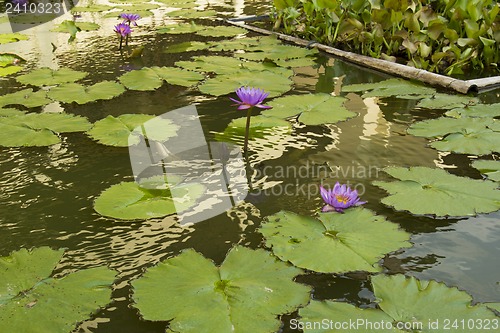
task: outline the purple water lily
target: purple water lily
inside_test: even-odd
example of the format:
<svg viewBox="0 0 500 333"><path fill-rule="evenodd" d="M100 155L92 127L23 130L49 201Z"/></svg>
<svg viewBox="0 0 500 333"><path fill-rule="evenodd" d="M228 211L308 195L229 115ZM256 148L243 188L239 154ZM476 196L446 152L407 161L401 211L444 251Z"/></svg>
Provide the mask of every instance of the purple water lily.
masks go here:
<svg viewBox="0 0 500 333"><path fill-rule="evenodd" d="M28 5L29 3L29 1L27 0L12 0L12 4L15 6L16 5L25 6L23 5Z"/></svg>
<svg viewBox="0 0 500 333"><path fill-rule="evenodd" d="M132 23L135 27L138 24L135 22L141 18L139 14L127 13L122 13L119 17L123 19L123 23L127 23L130 26Z"/></svg>
<svg viewBox="0 0 500 333"><path fill-rule="evenodd" d="M254 106L262 109L269 109L273 107L267 106L262 104L264 100L270 93L265 93L263 89L245 87L241 87L236 90L236 93L240 100L238 100L231 98L230 99L237 104L233 105L239 105L237 110L249 109Z"/></svg>
<svg viewBox="0 0 500 333"><path fill-rule="evenodd" d="M326 204L322 209L322 212L330 212L334 211L339 212L343 212L344 209L354 206L358 206L363 204L367 202L360 201L356 190L351 190L351 188L346 185L341 185L338 181L332 190L327 190L322 186L320 186L320 190L321 196Z"/></svg>
<svg viewBox="0 0 500 333"><path fill-rule="evenodd" d="M132 30L131 30L130 26L124 23L120 23L113 28L115 28L114 31L118 34L122 36L120 37L125 37L131 34Z"/></svg>

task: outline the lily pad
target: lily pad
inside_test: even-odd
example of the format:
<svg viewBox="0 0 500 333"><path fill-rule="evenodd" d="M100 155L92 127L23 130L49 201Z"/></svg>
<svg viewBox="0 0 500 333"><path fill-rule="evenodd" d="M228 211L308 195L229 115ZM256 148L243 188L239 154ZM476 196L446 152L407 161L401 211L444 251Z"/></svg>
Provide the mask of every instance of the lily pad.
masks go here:
<svg viewBox="0 0 500 333"><path fill-rule="evenodd" d="M315 49L310 49L287 45L283 45L261 45L247 48L245 53L235 54L237 57L249 60L254 60L261 61L266 59L275 60L284 60L302 58L315 55L319 52Z"/></svg>
<svg viewBox="0 0 500 333"><path fill-rule="evenodd" d="M163 83L163 79L159 77L157 73L153 69L145 67L141 69L128 72L124 74L118 78L119 80L127 89L143 91L154 90L160 87Z"/></svg>
<svg viewBox="0 0 500 333"><path fill-rule="evenodd" d="M414 124L408 129L408 133L418 136L441 138L441 140L432 142L430 146L439 150L470 154L480 155L489 154L493 152L500 151L500 133L494 125L500 121L487 118L471 118L467 117L461 118L456 118L443 117L419 122Z"/></svg>
<svg viewBox="0 0 500 333"><path fill-rule="evenodd" d="M31 89L26 89L13 93L0 96L0 106L15 105L22 105L29 108L42 106L50 103L52 101L46 97L46 91L42 90L35 92Z"/></svg>
<svg viewBox="0 0 500 333"><path fill-rule="evenodd" d="M60 278L49 277L63 255L63 250L53 250L46 247L42 247L29 251L22 249L0 259L0 331L5 332L42 333L66 333L74 330L79 322L88 319L89 315L96 312L110 301L111 287L116 273L105 267L92 268L75 272Z"/></svg>
<svg viewBox="0 0 500 333"><path fill-rule="evenodd" d="M90 22L81 22L77 21L73 23L79 30L80 31L94 31L99 29L100 28L99 24L94 23ZM73 33L70 31L68 31L68 27L66 24L62 23L57 26L54 28L50 30L56 32Z"/></svg>
<svg viewBox="0 0 500 333"><path fill-rule="evenodd" d="M138 114L126 114L115 117L110 115L103 119L96 122L92 128L86 133L92 138L102 144L120 147L127 147L127 146L139 143L139 137L129 135L138 127L157 116ZM157 139L166 140L170 137L175 136L178 126L167 119L159 119L154 122L155 126L156 127L148 126L146 135L145 136L151 139Z"/></svg>
<svg viewBox="0 0 500 333"><path fill-rule="evenodd" d="M104 18L114 18L122 20L121 15L122 14L126 13L130 13L132 11L120 9L122 10L116 11L112 11L107 13L102 16ZM152 12L148 10L136 10L138 11L133 11L134 14L138 14L142 18L148 17L153 15L153 12Z"/></svg>
<svg viewBox="0 0 500 333"><path fill-rule="evenodd" d="M22 70L23 68L20 66L10 65L12 66L7 66L1 67L0 65L0 77L5 76L7 76L18 72Z"/></svg>
<svg viewBox="0 0 500 333"><path fill-rule="evenodd" d="M472 331L467 326L459 324L452 329L452 323L475 322L479 319L483 321L499 319L484 304L472 305L472 297L466 293L455 288L451 288L440 282L420 280L402 275L378 275L371 278L374 294L378 301L378 309L361 309L346 303L331 301L313 301L306 307L298 311L302 322L321 322L322 319L327 318L340 323L360 320L360 325L348 326L343 332L374 332L366 323L379 323L383 322L391 326L387 328L384 324L384 332L406 332L410 331L427 332L446 331L445 326L447 321L451 331L463 333ZM313 329L306 329L305 332L331 332L331 330ZM437 328L429 325L438 322ZM447 302L443 307L443 300Z"/></svg>
<svg viewBox="0 0 500 333"><path fill-rule="evenodd" d="M466 106L471 106L479 103L480 102L478 98L474 97L460 95L444 94L438 93L433 96L434 97L422 99L416 106L421 108L436 109L445 109L462 108Z"/></svg>
<svg viewBox="0 0 500 333"><path fill-rule="evenodd" d="M101 193L96 199L94 203L94 208L99 214L114 218L128 220L156 218L170 215L193 206L198 198L204 193L204 187L200 184L191 184L176 187L176 196L179 197L183 196L183 201L175 203L172 198L170 190L166 188L152 188L151 183L148 183L148 188L144 188L135 182L123 182L112 186Z"/></svg>
<svg viewBox="0 0 500 333"><path fill-rule="evenodd" d="M56 14L42 14L36 15L38 14L25 13L27 14L11 15L9 16L9 20L12 25L12 23L21 24L39 24L48 22L53 20L59 16Z"/></svg>
<svg viewBox="0 0 500 333"><path fill-rule="evenodd" d="M0 34L0 44L3 44L16 42L24 40L28 40L29 38L27 35L19 33L4 33Z"/></svg>
<svg viewBox="0 0 500 333"><path fill-rule="evenodd" d="M464 108L458 108L445 112L446 116L457 118L464 117L489 117L493 118L496 117L500 117L500 102L495 104L480 104L474 105Z"/></svg>
<svg viewBox="0 0 500 333"><path fill-rule="evenodd" d="M88 73L80 71L76 71L68 68L61 68L57 70L53 70L49 68L40 68L33 71L27 74L21 75L16 78L17 81L21 83L26 85L45 86L57 85L58 84L74 82L86 77Z"/></svg>
<svg viewBox="0 0 500 333"><path fill-rule="evenodd" d="M218 267L211 261L191 249L186 250L176 257L165 260L156 266L147 270L144 276L132 282L134 302L144 319L156 321L170 321L169 327L172 331L184 333L208 331L222 333L238 332L243 333L269 333L279 331L281 324L278 315L294 311L297 307L307 304L309 299L310 287L295 283L292 279L303 271L275 259L270 253L261 249L253 250L236 245L227 255L223 263ZM170 306L162 306L166 300Z"/></svg>
<svg viewBox="0 0 500 333"><path fill-rule="evenodd" d="M152 67L152 68L160 78L166 81L170 84L174 85L178 85L188 87L195 85L205 78L205 76L197 72L186 70L180 68L172 67L156 67Z"/></svg>
<svg viewBox="0 0 500 333"><path fill-rule="evenodd" d="M194 33L198 31L202 30L206 27L205 26L199 25L197 25L193 23L182 23L178 24L173 24L157 28L157 33L162 34L179 34Z"/></svg>
<svg viewBox="0 0 500 333"><path fill-rule="evenodd" d="M255 46L259 45L259 38L253 37L246 37L242 38L238 38L229 40L225 40L214 42L212 42L211 50L216 51L231 51L242 50L246 49L251 46ZM279 42L276 43L279 44Z"/></svg>
<svg viewBox="0 0 500 333"><path fill-rule="evenodd" d="M149 10L153 10L159 8L160 6L156 4L150 3L141 3L137 2L130 5L123 5L115 7L120 9L128 13L137 13L141 11Z"/></svg>
<svg viewBox="0 0 500 333"><path fill-rule="evenodd" d="M218 13L214 10L208 10L198 11L191 9L179 9L181 10L177 10L170 12L166 13L166 15L171 17L186 18L194 19L199 18L208 18L215 17Z"/></svg>
<svg viewBox="0 0 500 333"><path fill-rule="evenodd" d="M472 163L472 167L473 167L479 170L480 172L488 177L488 179L495 181L500 182L500 161L490 160L477 160Z"/></svg>
<svg viewBox="0 0 500 333"><path fill-rule="evenodd" d="M401 167L390 167L383 170L391 176L400 180L391 182L377 181L372 183L386 190L390 195L380 200L386 205L390 206L399 211L404 210L416 214L429 214L437 216L470 216L482 213L488 213L500 209L500 193L497 189L498 184L488 181L477 180L453 175L441 169L422 167L405 168Z"/></svg>
<svg viewBox="0 0 500 333"><path fill-rule="evenodd" d="M251 116L250 130L254 130L261 129L277 127L286 127L291 129L291 126L289 122L275 117L270 117L262 115ZM228 127L238 128L244 133L246 126L247 117L243 117L232 120L229 124Z"/></svg>
<svg viewBox="0 0 500 333"><path fill-rule="evenodd" d="M92 4L94 5L85 6L87 7L77 6L73 7L71 10L72 13L87 12L99 12L106 11L112 9L113 9L113 7L106 5Z"/></svg>
<svg viewBox="0 0 500 333"><path fill-rule="evenodd" d="M399 79L389 79L384 81L373 83L356 84L348 85L342 87L342 92L365 92L362 96L363 98L368 97L386 97L393 96L404 99L412 99L416 96L418 97L428 95L433 95L436 93L435 89L423 86L422 84L413 83L407 80Z"/></svg>
<svg viewBox="0 0 500 333"><path fill-rule="evenodd" d="M250 70L244 70L243 69L230 74L217 76L209 79L199 86L199 90L204 93L215 96L219 96L231 93L237 88L242 86L253 87L258 87L268 93L270 97L276 97L290 90L293 82L287 77L268 71L257 72Z"/></svg>
<svg viewBox="0 0 500 333"><path fill-rule="evenodd" d="M167 53L178 53L189 52L208 49L211 45L211 44L203 42L193 41L186 41L188 42L183 42L178 44L170 45L162 52Z"/></svg>
<svg viewBox="0 0 500 333"><path fill-rule="evenodd" d="M294 95L277 98L267 104L274 108L262 111L263 115L281 118L287 118L297 116L299 121L307 125L317 125L329 123L336 123L355 116L355 113L346 109L343 105L346 99L342 97L334 96L324 93L316 94Z"/></svg>
<svg viewBox="0 0 500 333"><path fill-rule="evenodd" d="M0 108L0 117L9 117L14 116L23 115L26 114L22 111L12 108Z"/></svg>
<svg viewBox="0 0 500 333"><path fill-rule="evenodd" d="M8 53L0 53L0 67L14 67L14 66L15 64L24 63L25 61L24 59L16 54ZM15 66L20 68L22 68L18 66Z"/></svg>
<svg viewBox="0 0 500 333"><path fill-rule="evenodd" d="M278 59L280 60L274 60L275 64L281 67L289 68L306 67L313 66L316 64L316 60L314 58L310 57L306 57L304 58L290 59L284 60Z"/></svg>
<svg viewBox="0 0 500 333"><path fill-rule="evenodd" d="M50 89L47 95L53 99L65 103L70 103L75 102L79 104L84 104L98 100L108 100L120 95L125 91L125 88L119 83L112 81L103 81L90 86L85 86L74 83L68 83Z"/></svg>
<svg viewBox="0 0 500 333"><path fill-rule="evenodd" d="M67 114L47 113L41 114L31 113L23 115L7 117L0 117L0 146L12 147L23 146L48 146L60 142L60 139L56 133L76 132L87 131L91 126L87 119L79 116L75 116Z"/></svg>
<svg viewBox="0 0 500 333"><path fill-rule="evenodd" d="M248 33L246 29L245 29L233 26L208 26L203 29L196 32L196 34L201 36L218 37L233 37L239 35Z"/></svg>
<svg viewBox="0 0 500 333"><path fill-rule="evenodd" d="M318 272L329 273L341 273L360 270L372 272L376 272L381 270L377 263L386 254L404 247L410 247L409 234L398 229L398 225L387 221L383 217L375 215L369 210L360 207L347 209L344 214L330 213L321 213L318 218L298 215L292 212L282 211L266 218L259 230L264 236L266 246L272 248L273 253L283 260L292 262L295 266Z"/></svg>

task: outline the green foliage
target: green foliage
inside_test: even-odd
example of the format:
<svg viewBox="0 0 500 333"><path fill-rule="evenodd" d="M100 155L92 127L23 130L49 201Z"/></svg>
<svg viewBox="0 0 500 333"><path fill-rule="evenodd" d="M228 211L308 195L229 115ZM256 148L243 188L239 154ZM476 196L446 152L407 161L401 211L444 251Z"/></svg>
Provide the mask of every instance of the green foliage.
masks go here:
<svg viewBox="0 0 500 333"><path fill-rule="evenodd" d="M493 0L473 0L469 1L441 0L434 1L424 0L401 1L395 0L373 1L338 0L323 1L309 0L274 0L274 27L286 33L321 42L345 50L383 59L403 58L411 66L441 73L452 74L463 74L465 69L498 68L500 57L500 4Z"/></svg>
<svg viewBox="0 0 500 333"><path fill-rule="evenodd" d="M34 70L27 74L21 75L16 78L17 81L21 83L26 85L43 86L48 86L78 81L88 75L88 73L80 71L76 71L69 68L61 68L57 70L53 70L49 68L40 68Z"/></svg>

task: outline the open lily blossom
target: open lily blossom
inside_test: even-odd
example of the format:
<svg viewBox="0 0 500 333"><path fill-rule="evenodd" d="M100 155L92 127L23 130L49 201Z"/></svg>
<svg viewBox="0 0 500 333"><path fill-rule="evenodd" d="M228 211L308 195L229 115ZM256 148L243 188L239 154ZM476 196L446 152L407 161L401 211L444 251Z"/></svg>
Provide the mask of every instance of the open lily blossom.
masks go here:
<svg viewBox="0 0 500 333"><path fill-rule="evenodd" d="M131 34L132 30L131 30L130 26L124 23L120 23L113 28L115 28L114 31L122 37L126 37Z"/></svg>
<svg viewBox="0 0 500 333"><path fill-rule="evenodd" d="M27 0L12 0L12 3L15 7L16 5L23 6L29 4L29 1Z"/></svg>
<svg viewBox="0 0 500 333"><path fill-rule="evenodd" d="M139 14L127 13L122 13L119 17L123 19L123 23L128 23L128 25L133 24L135 27L138 24L135 22L141 18Z"/></svg>
<svg viewBox="0 0 500 333"><path fill-rule="evenodd" d="M320 190L321 196L326 204L322 209L322 212L330 212L334 211L339 212L343 212L344 209L354 206L362 205L367 202L360 201L356 190L351 190L351 188L346 185L341 185L338 181L332 190L328 190L321 186L320 185Z"/></svg>
<svg viewBox="0 0 500 333"><path fill-rule="evenodd" d="M248 109L254 106L263 109L269 109L273 107L262 104L264 100L270 94L263 91L265 90L257 88L241 87L236 90L236 93L240 100L238 100L231 98L229 99L238 104L233 104L238 106L238 110Z"/></svg>

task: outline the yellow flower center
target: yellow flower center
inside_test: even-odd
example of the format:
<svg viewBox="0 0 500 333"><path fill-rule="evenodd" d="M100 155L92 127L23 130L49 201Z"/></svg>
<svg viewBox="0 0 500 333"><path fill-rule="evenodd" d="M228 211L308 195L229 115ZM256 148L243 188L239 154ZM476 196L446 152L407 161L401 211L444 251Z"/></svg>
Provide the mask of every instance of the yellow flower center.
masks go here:
<svg viewBox="0 0 500 333"><path fill-rule="evenodd" d="M349 199L348 197L340 195L336 195L335 198L339 204L340 203L347 204L347 203Z"/></svg>

